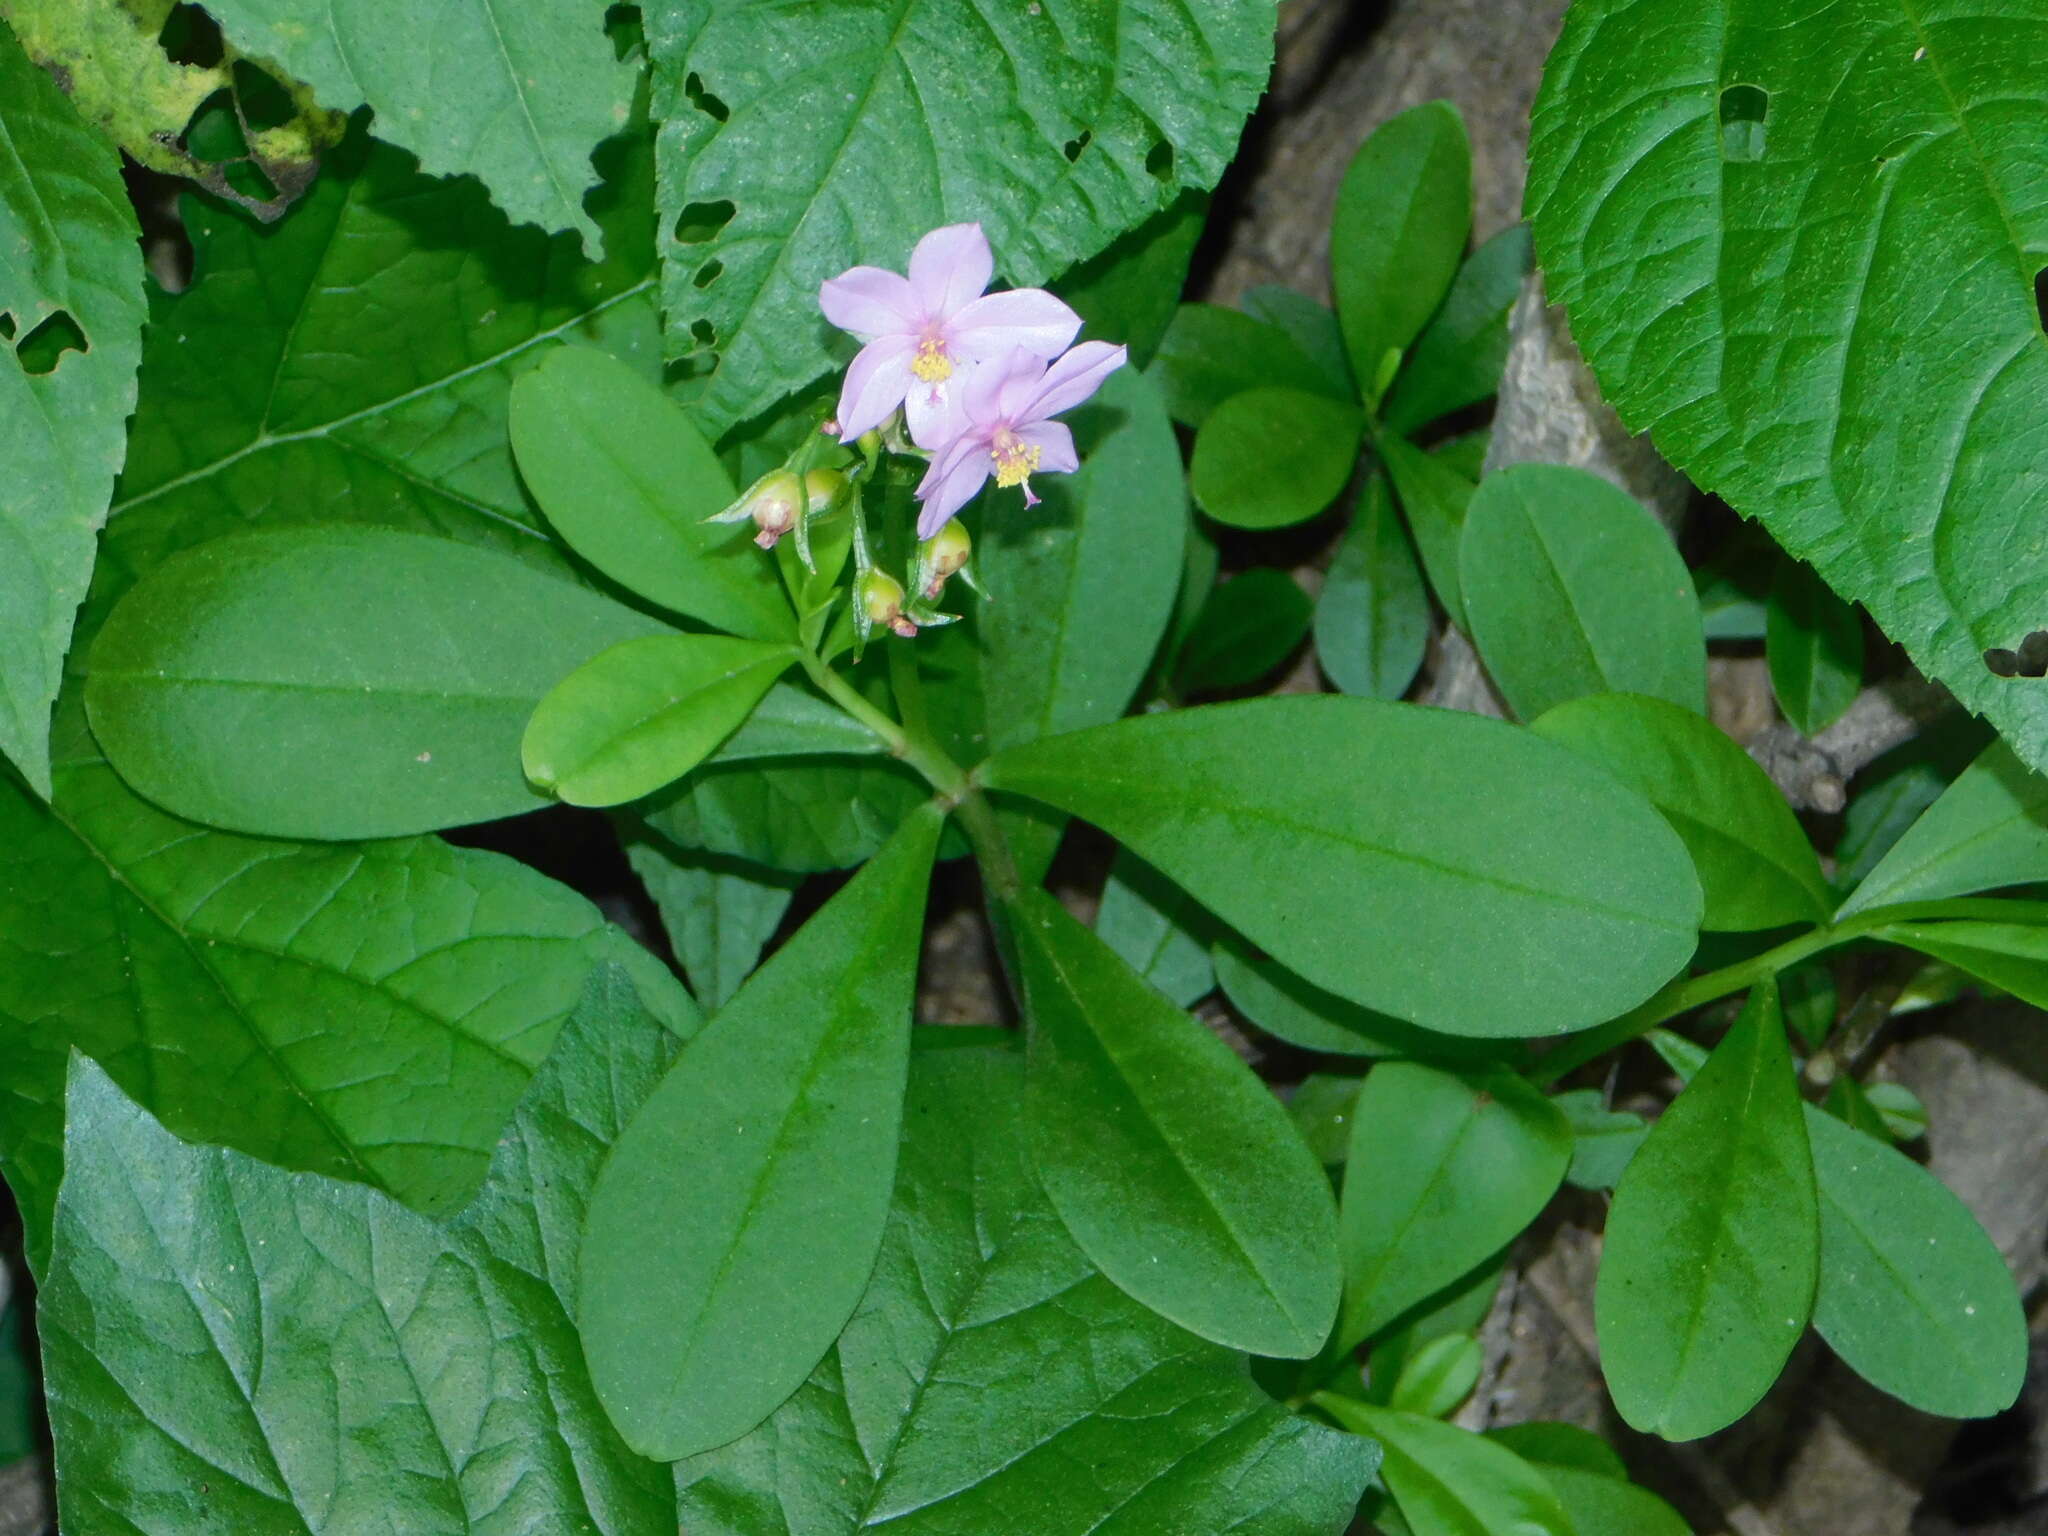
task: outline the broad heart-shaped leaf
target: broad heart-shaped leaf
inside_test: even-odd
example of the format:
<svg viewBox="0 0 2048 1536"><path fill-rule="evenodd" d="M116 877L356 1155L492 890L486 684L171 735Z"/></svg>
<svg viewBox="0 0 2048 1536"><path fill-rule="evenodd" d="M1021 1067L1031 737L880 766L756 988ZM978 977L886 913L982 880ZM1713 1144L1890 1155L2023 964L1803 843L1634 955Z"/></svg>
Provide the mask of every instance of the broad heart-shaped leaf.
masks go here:
<svg viewBox="0 0 2048 1536"><path fill-rule="evenodd" d="M1483 480L1468 506L1459 552L1459 579L1470 630L1502 695L1524 721L1572 698L1611 692L1641 693L1703 712L1706 700L1706 655L1701 619L1691 578L1669 535L1633 498L1589 471L1555 465L1518 465Z"/></svg>
<svg viewBox="0 0 2048 1536"><path fill-rule="evenodd" d="M1691 852L1706 900L1702 927L1711 930L1755 930L1826 919L1830 900L1826 880L1809 840L1781 794L1749 755L1702 715L1660 699L1628 694L1603 694L1576 699L1551 709L1532 724L1533 731L1599 763L1649 800L1665 816Z"/></svg>
<svg viewBox="0 0 2048 1536"><path fill-rule="evenodd" d="M927 808L750 979L687 1050L619 1140L592 1195L582 1257L582 1339L600 1397L628 1444L664 1461L721 1446L752 1429L805 1380L855 1309L876 1257L894 1176L922 913L941 817Z"/></svg>
<svg viewBox="0 0 2048 1536"><path fill-rule="evenodd" d="M1339 192L1331 233L1331 282L1354 375L1367 402L1378 402L1397 360L1437 310L1458 269L1472 224L1471 152L1462 120L1452 103L1435 100L1406 110L1376 129L1351 162Z"/></svg>
<svg viewBox="0 0 2048 1536"><path fill-rule="evenodd" d="M1373 1068L1354 1108L1342 1203L1340 1236L1346 1277L1344 1307L1335 1344L1345 1350L1365 1339L1502 1248L1533 1221L1561 1184L1572 1154L1572 1133L1560 1110L1519 1077L1505 1073L1455 1075L1416 1063L1388 1062Z"/></svg>
<svg viewBox="0 0 2048 1536"><path fill-rule="evenodd" d="M1150 1536L1227 1530L1245 1536L1336 1536L1347 1528L1379 1455L1371 1442L1289 1414L1251 1382L1244 1358L1187 1334L1122 1293L1090 1265L1063 1228L1028 1165L1022 1111L1024 1065L1005 1034L927 1031L913 1057L895 1194L878 1262L857 1311L808 1382L748 1437L676 1467L680 1524L693 1536L860 1536L983 1536L1006 1530L1040 1536Z"/></svg>
<svg viewBox="0 0 2048 1536"><path fill-rule="evenodd" d="M0 311L9 321L0 347L0 679L0 753L14 762L40 794L50 794L49 730L76 610L88 587L95 546L125 449L125 422L134 404L144 306L137 224L122 183L117 154L81 120L56 83L30 60L10 31L0 25ZM43 338L70 342L77 350L40 349Z"/></svg>
<svg viewBox="0 0 2048 1536"><path fill-rule="evenodd" d="M782 922L800 877L739 861L678 848L650 829L640 828L628 837L625 851L654 903L676 956L696 996L712 1011L722 1006L758 964L762 950Z"/></svg>
<svg viewBox="0 0 2048 1536"><path fill-rule="evenodd" d="M709 763L637 808L648 824L679 847L747 860L776 870L808 872L851 867L874 854L906 816L927 799L930 792L914 772L894 758L829 756L781 761Z"/></svg>
<svg viewBox="0 0 2048 1536"><path fill-rule="evenodd" d="M1617 1409L1630 1426L1674 1440L1694 1439L1728 1425L1754 1405L1775 1379L1812 1313L1818 1267L1819 1219L1806 1128L1774 988L1768 980L1754 991L1736 1024L1653 1128L1622 1176L1609 1215L1596 1295L1596 1316L1602 1367Z"/></svg>
<svg viewBox="0 0 2048 1536"><path fill-rule="evenodd" d="M1314 1404L1353 1432L1379 1440L1384 1456L1380 1476L1416 1536L1577 1536L1568 1515L1541 1472L1496 1440L1435 1420L1320 1393Z"/></svg>
<svg viewBox="0 0 2048 1536"><path fill-rule="evenodd" d="M1499 385L1508 347L1508 318L1530 267L1532 242L1527 226L1518 224L1491 237L1464 261L1436 313L1407 355L1382 410L1382 427L1389 432L1408 434L1442 416L1493 395Z"/></svg>
<svg viewBox="0 0 2048 1536"><path fill-rule="evenodd" d="M1127 851L1118 851L1105 884L1094 924L1096 935L1135 971L1178 1007L1186 1008L1214 989L1217 980L1205 935L1214 930L1214 923L1189 896Z"/></svg>
<svg viewBox="0 0 2048 1536"><path fill-rule="evenodd" d="M731 480L688 416L630 364L592 349L572 347L558 349L512 386L508 425L521 476L557 532L600 571L661 606L741 636L773 640L793 637L796 625L774 568L744 533L730 525L706 523L737 494Z"/></svg>
<svg viewBox="0 0 2048 1536"><path fill-rule="evenodd" d="M1270 529L1302 522L1326 509L1351 479L1366 421L1358 406L1299 389L1263 386L1229 397L1207 414L1198 433L1189 470L1190 488L1203 511L1222 524L1249 529Z"/></svg>
<svg viewBox="0 0 2048 1536"><path fill-rule="evenodd" d="M1048 1196L1090 1260L1131 1296L1204 1338L1263 1355L1302 1358L1320 1351L1336 1314L1340 1284L1335 1211L1327 1181L1276 1098L1214 1034L1162 997L1045 892L1030 888L1010 906L1029 1037L1027 1108L1033 1157Z"/></svg>
<svg viewBox="0 0 2048 1536"><path fill-rule="evenodd" d="M609 1536L674 1536L677 1525L668 1469L633 1456L603 1417L574 1330L576 1237L598 1162L676 1047L614 970L594 985L496 1143L489 1175L475 1201L447 1224L432 1222L363 1187L279 1170L230 1150L184 1145L86 1061L73 1069L66 1130L69 1168L58 1202L55 1248L38 1307L66 1530L230 1531L269 1536L348 1530L519 1532L603 1531Z"/></svg>
<svg viewBox="0 0 2048 1536"><path fill-rule="evenodd" d="M2017 646L2048 610L2048 558L2026 538L2048 510L2048 482L2034 473L2048 372L2033 284L2048 234L2036 149L2046 120L2037 70L2045 22L2034 0L2004 0L1942 13L1865 0L1800 13L1719 0L1593 0L1573 6L1533 114L1529 195L1541 267L1609 401L1698 484L1757 520L1844 596L1861 602L1924 670L1994 722L2029 763L2048 767L2048 690L1989 673L1983 651Z"/></svg>
<svg viewBox="0 0 2048 1536"><path fill-rule="evenodd" d="M700 407L718 428L756 415L827 370L833 358L816 304L819 282L859 263L902 269L913 242L929 228L972 219L984 225L1003 276L1018 284L1043 283L1172 203L1184 188L1213 186L1270 71L1275 18L1273 0L1238 0L1192 8L1167 0L1051 0L991 16L948 0L813 0L765 9L749 0L658 0L645 8L659 138L660 205L667 228L663 292L673 353L711 345L721 356Z"/></svg>
<svg viewBox="0 0 2048 1536"><path fill-rule="evenodd" d="M1814 735L1838 718L1855 698L1861 683L1864 645L1861 621L1854 608L1835 595L1805 565L1789 560L1782 562L1772 588L1766 616L1766 658L1775 697L1787 719L1805 735Z"/></svg>
<svg viewBox="0 0 2048 1536"><path fill-rule="evenodd" d="M1366 481L1351 522L1316 600L1313 619L1317 661L1328 678L1343 692L1365 697L1398 700L1412 683L1424 659L1430 624L1429 603L1414 549L1394 507L1391 489L1384 473L1372 473Z"/></svg>
<svg viewBox="0 0 2048 1536"><path fill-rule="evenodd" d="M271 227L200 198L183 204L195 260L194 283L181 295L159 298L146 342L129 454L102 547L96 605L170 554L246 526L344 522L388 526L490 546L559 572L566 563L521 491L506 433L509 384L562 336L622 354L658 378L658 321L651 274L651 147L627 140L600 157L611 180L593 200L611 253L601 266L581 261L572 238L509 226L475 182L421 176L405 153L358 135L324 158L319 178L286 219Z"/></svg>
<svg viewBox="0 0 2048 1536"><path fill-rule="evenodd" d="M90 652L86 698L94 729L123 777L144 794L182 816L261 835L327 838L392 836L513 815L547 802L520 770L520 739L537 702L562 676L603 649L665 628L631 608L494 551L390 529L334 527L253 531L214 541L166 562L120 600Z"/></svg>
<svg viewBox="0 0 2048 1536"><path fill-rule="evenodd" d="M504 857L424 839L354 845L304 845L231 836L169 817L133 795L101 759L71 698L59 709L54 802L45 807L13 787L0 788L0 1160L27 1218L30 1252L40 1264L61 1169L61 1103L67 1052L87 1053L177 1134L231 1145L275 1163L369 1183L427 1211L449 1211L475 1188L501 1124L599 958L620 955L680 1030L692 1027L694 1010L668 973L571 891Z"/></svg>
<svg viewBox="0 0 2048 1536"><path fill-rule="evenodd" d="M798 660L794 648L723 636L670 634L625 641L591 658L550 690L536 707L522 738L522 762L529 780L574 805L614 805L646 795L678 779L707 758L738 727L780 675Z"/></svg>
<svg viewBox="0 0 2048 1536"><path fill-rule="evenodd" d="M600 11L577 0L445 0L424 13L393 0L217 0L209 9L238 49L275 63L313 89L323 106L343 113L368 104L379 136L412 152L430 175L478 177L514 220L551 230L576 229L593 255L602 236L582 201L596 180L590 157L600 142L627 128L636 70L617 59Z"/></svg>
<svg viewBox="0 0 2048 1536"><path fill-rule="evenodd" d="M1353 392L1332 379L1283 327L1238 310L1211 304L1187 304L1179 307L1147 374L1158 383L1174 421L1198 429L1215 409L1232 397L1252 389L1277 387L1324 395L1342 404L1354 404Z"/></svg>
<svg viewBox="0 0 2048 1536"><path fill-rule="evenodd" d="M1819 1196L1821 1266L1813 1323L1832 1349L1868 1381L1922 1411L1952 1417L1984 1417L2010 1407L2023 1382L2028 1356L2027 1326L2017 1287L1995 1243L1957 1197L1931 1173L1887 1144L1809 1106L1805 1114Z"/></svg>
<svg viewBox="0 0 2048 1536"><path fill-rule="evenodd" d="M1899 902L1933 900L2048 879L2048 778L2028 768L2005 742L1994 742L1898 838L1842 906L1839 916Z"/></svg>
<svg viewBox="0 0 2048 1536"><path fill-rule="evenodd" d="M1232 927L1309 981L1358 1003L1451 1033L1526 1037L1583 1027L1632 1008L1684 965L1695 945L1700 892L1682 844L1650 806L1597 768L1513 726L1451 712L1333 696L1272 698L1143 716L1007 750L980 770L988 786L1048 803L1104 827Z"/></svg>

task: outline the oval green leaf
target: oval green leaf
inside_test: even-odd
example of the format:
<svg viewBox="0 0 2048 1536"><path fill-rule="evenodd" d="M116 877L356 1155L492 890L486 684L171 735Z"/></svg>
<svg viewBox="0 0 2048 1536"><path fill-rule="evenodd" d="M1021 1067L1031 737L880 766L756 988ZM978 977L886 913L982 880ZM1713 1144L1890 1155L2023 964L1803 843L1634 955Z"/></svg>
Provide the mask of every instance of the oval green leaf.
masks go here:
<svg viewBox="0 0 2048 1536"><path fill-rule="evenodd" d="M2048 927L2019 923L1954 921L1934 923L1898 923L1877 930L1878 936L1934 957L2037 1007L2048 1007Z"/></svg>
<svg viewBox="0 0 2048 1536"><path fill-rule="evenodd" d="M1402 439L1383 435L1376 444L1433 590L1453 623L1462 629L1468 628L1459 573L1460 544L1475 483L1447 454L1425 452Z"/></svg>
<svg viewBox="0 0 2048 1536"><path fill-rule="evenodd" d="M1840 916L1883 905L1940 899L2048 879L2048 778L2027 767L2006 743L1994 742L1899 837L1841 907Z"/></svg>
<svg viewBox="0 0 2048 1536"><path fill-rule="evenodd" d="M1532 263L1532 240L1527 226L1519 223L1486 240L1462 263L1440 307L1409 353L1386 400L1381 417L1385 431L1406 435L1438 418L1487 398L1498 389L1507 353L1509 316Z"/></svg>
<svg viewBox="0 0 2048 1536"><path fill-rule="evenodd" d="M1223 920L1308 981L1355 1002L1449 1033L1502 1037L1557 1033L1612 1018L1643 1000L1691 958L1700 910L1700 890L1682 843L1650 806L1598 768L1513 726L1447 711L1330 696L1259 699L1139 717L1011 749L983 766L984 782L1082 816L1117 836Z"/></svg>
<svg viewBox="0 0 2048 1536"><path fill-rule="evenodd" d="M1288 572L1258 565L1211 589L1184 643L1176 664L1175 685L1183 695L1248 687L1274 671L1292 655L1308 632L1313 610L1311 600Z"/></svg>
<svg viewBox="0 0 2048 1536"><path fill-rule="evenodd" d="M1376 473L1368 477L1352 521L1324 581L1314 609L1315 655L1325 674L1342 692L1368 698L1398 699L1408 690L1423 662L1430 626L1429 603L1414 549L1397 515L1386 476Z"/></svg>
<svg viewBox="0 0 2048 1536"><path fill-rule="evenodd" d="M1666 701L1639 695L1605 694L1574 700L1553 708L1532 724L1534 732L1598 763L1643 796L1662 813L1690 851L1705 897L1704 929L1719 931L1751 931L1826 919L1831 896L1817 856L1783 796L1750 756L1704 716Z"/></svg>
<svg viewBox="0 0 2048 1536"><path fill-rule="evenodd" d="M1172 1321L1208 1339L1259 1354L1304 1359L1321 1349L1337 1311L1340 1284L1335 1211L1325 1176L1274 1096L1214 1034L1162 997L1043 891L1031 890L1010 907L1029 1036L1026 1099L1033 1155L1045 1190L1083 1251L1123 1290Z"/></svg>
<svg viewBox="0 0 2048 1536"><path fill-rule="evenodd" d="M1596 1320L1602 1366L1617 1409L1630 1426L1674 1440L1693 1439L1727 1426L1753 1406L1772 1384L1812 1313L1818 1267L1819 1219L1805 1123L1775 990L1769 981L1756 988L1738 1021L1647 1136L1622 1175L1610 1212L1596 1294Z"/></svg>
<svg viewBox="0 0 2048 1536"><path fill-rule="evenodd" d="M1308 982L1271 959L1256 954L1231 936L1217 941L1211 955L1215 978L1232 1004L1260 1030L1299 1048L1331 1054L1364 1057L1424 1056L1460 1062L1493 1060L1500 1053L1497 1045L1429 1032L1405 1021L1353 1004Z"/></svg>
<svg viewBox="0 0 2048 1536"><path fill-rule="evenodd" d="M1209 304L1180 305L1147 373L1158 385L1172 419L1191 428L1200 428L1212 412L1226 400L1255 388L1282 387L1323 395L1348 405L1348 395L1338 390L1296 339L1280 326L1235 309Z"/></svg>
<svg viewBox="0 0 2048 1536"><path fill-rule="evenodd" d="M1803 734L1813 736L1840 717L1857 695L1861 682L1864 648L1861 620L1854 608L1841 600L1806 565L1787 559L1779 567L1766 610L1766 658L1774 695L1785 717Z"/></svg>
<svg viewBox="0 0 2048 1536"><path fill-rule="evenodd" d="M1380 1441L1384 1457L1379 1475L1416 1536L1577 1536L1568 1516L1543 1474L1495 1440L1445 1423L1324 1393L1313 1398L1314 1404L1342 1426Z"/></svg>
<svg viewBox="0 0 2048 1536"><path fill-rule="evenodd" d="M1805 1117L1820 1200L1820 1276L1813 1321L1832 1349L1870 1383L1922 1412L1960 1418L1990 1416L2011 1406L2024 1380L2028 1356L2028 1327L2016 1284L1996 1245L1961 1201L1934 1175L1882 1141L1809 1106Z"/></svg>
<svg viewBox="0 0 2048 1536"><path fill-rule="evenodd" d="M648 794L683 776L707 758L742 723L797 654L789 647L715 635L651 635L612 647L582 665L542 698L529 722L522 742L522 759L528 778L569 804L611 807Z"/></svg>
<svg viewBox="0 0 2048 1536"><path fill-rule="evenodd" d="M1346 1349L1368 1338L1502 1248L1536 1218L1561 1184L1573 1152L1571 1130L1560 1110L1523 1080L1509 1073L1449 1073L1415 1063L1388 1061L1370 1073L1354 1108L1340 1219L1346 1294L1336 1343Z"/></svg>
<svg viewBox="0 0 2048 1536"><path fill-rule="evenodd" d="M1203 511L1223 524L1250 529L1269 529L1300 523L1324 511L1342 491L1355 466L1365 424L1358 407L1293 388L1263 387L1232 396L1209 413L1198 433L1189 470L1191 490Z"/></svg>
<svg viewBox="0 0 2048 1536"><path fill-rule="evenodd" d="M509 403L510 436L520 473L557 533L604 574L663 607L741 636L769 641L794 638L795 621L772 562L753 546L742 527L704 522L734 500L736 488L689 416L626 363L590 348L562 347L513 385Z"/></svg>
<svg viewBox="0 0 2048 1536"><path fill-rule="evenodd" d="M1518 715L1527 721L1572 698L1608 692L1639 692L1704 713L1706 698L1706 655L1701 617L1690 575L1670 536L1636 501L1598 475L1564 466L1528 464L1514 467L1482 481L1467 510L1459 557L1460 582L1470 630L1498 687Z"/></svg>
<svg viewBox="0 0 2048 1536"><path fill-rule="evenodd" d="M217 540L166 561L121 599L90 652L86 697L93 729L118 771L140 792L178 814L229 829L272 836L335 839L387 837L515 815L546 804L519 768L519 743L535 704L566 671L621 641L661 632L661 624L580 586L545 575L512 557L444 540L386 529L330 527L247 533Z"/></svg>
<svg viewBox="0 0 2048 1536"><path fill-rule="evenodd" d="M671 1462L746 1434L802 1383L847 1322L873 1268L893 1183L921 918L941 818L929 809L912 818L880 854L755 974L692 1043L619 1138L592 1194L582 1248L580 1332L599 1396L625 1441L643 1455Z"/></svg>
<svg viewBox="0 0 2048 1536"><path fill-rule="evenodd" d="M1120 850L1111 866L1096 915L1095 932L1122 959L1178 1007L1187 1008L1214 989L1217 980L1205 937L1216 925L1187 894L1125 850Z"/></svg>

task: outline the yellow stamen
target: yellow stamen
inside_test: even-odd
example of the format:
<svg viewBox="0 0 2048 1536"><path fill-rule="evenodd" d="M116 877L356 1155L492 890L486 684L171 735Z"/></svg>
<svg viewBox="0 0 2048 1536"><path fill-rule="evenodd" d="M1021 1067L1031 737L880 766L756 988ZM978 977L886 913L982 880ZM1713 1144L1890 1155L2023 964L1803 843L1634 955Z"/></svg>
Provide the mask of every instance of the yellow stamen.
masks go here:
<svg viewBox="0 0 2048 1536"><path fill-rule="evenodd" d="M918 379L927 383L937 383L950 379L954 370L942 339L927 337L919 342L915 356L911 364L911 371Z"/></svg>
<svg viewBox="0 0 2048 1536"><path fill-rule="evenodd" d="M1042 456L1040 447L1024 442L1007 428L996 432L989 451L995 467L997 487L1006 488L1026 483L1029 475L1038 468Z"/></svg>

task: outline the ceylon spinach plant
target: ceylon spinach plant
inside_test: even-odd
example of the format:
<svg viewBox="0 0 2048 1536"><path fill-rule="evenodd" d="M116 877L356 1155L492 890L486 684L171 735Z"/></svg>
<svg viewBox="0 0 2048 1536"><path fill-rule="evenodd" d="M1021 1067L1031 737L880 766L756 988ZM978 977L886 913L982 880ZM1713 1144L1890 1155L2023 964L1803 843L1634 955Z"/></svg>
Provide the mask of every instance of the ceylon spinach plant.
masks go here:
<svg viewBox="0 0 2048 1536"><path fill-rule="evenodd" d="M0 1168L21 1211L66 1531L916 1533L1344 1532L1664 1533L1685 1525L1583 1429L1447 1423L1482 1381L1480 1329L1513 1243L1571 1186L1610 1204L1595 1308L1604 1373L1629 1425L1680 1440L1733 1423L1770 1388L1808 1325L1873 1384L1931 1413L1993 1414L2019 1390L2027 1331L2001 1255L1960 1202L1902 1150L1926 1129L1909 1093L1859 1076L1883 1018L1975 983L2048 1005L2048 794L2028 683L1987 672L1979 646L2026 660L2037 337L2028 150L2041 113L1970 30L1831 9L1799 22L1578 0L1538 105L1533 248L1623 415L1783 542L1722 550L1696 577L1642 506L1583 471L1524 464L1481 478L1485 416L1532 251L1519 228L1470 252L1470 159L1454 109L1417 107L1368 138L1343 186L1330 243L1334 309L1282 289L1177 308L1205 205L1271 63L1272 5L863 3L309 7L294 0L0 0L0 445L0 947ZM1706 717L1708 644L1763 642L1786 717L1817 732L1856 696L1864 633L1848 597L2006 733L1963 771L1890 776L1852 806L1829 867L1768 777ZM913 1027L934 864L972 860L1019 1028ZM564 802L644 880L689 985L575 891L464 830ZM181 206L194 274L178 292L146 279L114 147L209 189ZM1514 722L1410 704L1439 611L1477 646ZM1683 1087L1652 1123L1580 1072L1641 1041ZM1313 603L1269 537L1343 501L1351 515ZM1092 926L1047 878L1070 819L1108 834ZM1270 1085L1187 1010L1209 997L1310 1065ZM1310 635L1331 693L1254 696Z"/></svg>

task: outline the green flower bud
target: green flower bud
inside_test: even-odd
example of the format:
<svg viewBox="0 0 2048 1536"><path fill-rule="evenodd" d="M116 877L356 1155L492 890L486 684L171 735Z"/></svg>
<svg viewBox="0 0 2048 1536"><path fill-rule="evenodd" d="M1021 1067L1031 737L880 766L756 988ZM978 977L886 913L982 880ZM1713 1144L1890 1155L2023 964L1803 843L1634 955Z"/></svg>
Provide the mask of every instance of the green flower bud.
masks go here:
<svg viewBox="0 0 2048 1536"><path fill-rule="evenodd" d="M783 470L770 473L758 480L741 504L759 529L755 541L762 549L772 549L782 536L795 527L804 495L804 488L793 473Z"/></svg>
<svg viewBox="0 0 2048 1536"><path fill-rule="evenodd" d="M941 594L948 579L966 567L971 555L971 539L958 519L947 521L938 532L918 546L918 568L924 579L923 594L926 598L936 600Z"/></svg>
<svg viewBox="0 0 2048 1536"><path fill-rule="evenodd" d="M903 611L905 589L899 582L882 570L876 568L868 571L859 581L856 594L863 613L870 624L884 625L904 639L916 636L919 627Z"/></svg>
<svg viewBox="0 0 2048 1536"><path fill-rule="evenodd" d="M832 509L843 497L848 483L845 476L836 469L820 468L809 471L804 478L807 516L820 516Z"/></svg>

